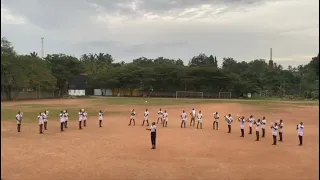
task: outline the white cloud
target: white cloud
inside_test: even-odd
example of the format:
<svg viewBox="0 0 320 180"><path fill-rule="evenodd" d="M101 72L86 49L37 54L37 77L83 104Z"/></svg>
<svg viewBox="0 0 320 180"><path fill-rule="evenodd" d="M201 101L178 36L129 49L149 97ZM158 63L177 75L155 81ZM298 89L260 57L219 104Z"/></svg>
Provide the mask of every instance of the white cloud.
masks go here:
<svg viewBox="0 0 320 180"><path fill-rule="evenodd" d="M45 37L45 53L52 53L64 52L79 56L83 53L94 52L103 52L112 54L119 61L128 61L141 56L153 57L162 56L172 58L182 58L186 63L193 56L199 53L214 54L221 61L222 57L233 57L240 61L248 61L257 58L264 58L269 59L269 47L274 48L274 60L278 63L297 63L295 65L308 63L310 56L318 54L319 42L319 0L257 0L243 1L221 0L205 0L201 1L187 0L116 0L112 1L98 0L88 0L84 1L70 0L64 3L52 0L44 1L31 0L27 1L17 0L2 0L3 5L7 8L2 10L2 36L7 36L13 43L19 52L27 53L38 49L40 36ZM24 23L19 29L7 23L14 24Z"/></svg>
<svg viewBox="0 0 320 180"><path fill-rule="evenodd" d="M24 24L26 23L26 19L23 17L16 15L12 14L10 10L4 7L1 7L1 24ZM1 6L3 6L2 4Z"/></svg>

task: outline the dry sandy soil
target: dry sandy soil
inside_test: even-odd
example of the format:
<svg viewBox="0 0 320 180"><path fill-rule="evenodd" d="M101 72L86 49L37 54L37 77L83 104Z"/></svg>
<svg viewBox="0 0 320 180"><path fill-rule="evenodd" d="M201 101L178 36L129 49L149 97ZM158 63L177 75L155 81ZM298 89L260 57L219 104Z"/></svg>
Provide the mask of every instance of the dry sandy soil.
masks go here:
<svg viewBox="0 0 320 180"><path fill-rule="evenodd" d="M49 119L49 129L42 135L38 134L38 127L36 123L23 123L21 134L16 132L16 124L15 120L7 121L1 120L2 151L1 152L2 176L4 180L16 179L27 180L91 179L102 180L125 179L147 180L168 179L185 180L189 179L224 180L315 180L319 178L318 171L319 166L318 161L319 146L318 139L319 135L318 106L302 107L284 106L280 109L271 111L263 108L237 104L193 104L196 109L204 111L204 129L200 130L189 126L185 129L180 129L180 122L179 115L183 109L190 110L193 105L173 105L160 107L169 111L169 124L166 129L158 125L157 140L157 150L151 150L150 132L141 127L143 113L145 108L149 108L151 119L156 119L156 113L159 107L135 106L137 113L136 126L128 126L128 115L122 114L105 115L104 123L102 128L98 128L97 115L90 115L87 128L78 131L76 119L70 123L69 128L64 132L59 132L59 120L55 116ZM284 131L284 142L272 147L271 129L267 129L267 137L256 143L254 135L247 135L248 125L244 128L246 133L244 138L240 137L240 126L238 122L233 122L231 134L227 134L227 124L221 119L219 130L212 130L213 111L218 111L222 115L229 113L244 115L252 114L256 117L266 116L269 121L283 118L285 126ZM297 146L298 142L296 126L302 120L305 126L304 146ZM134 105L108 105L108 111L119 110L127 111ZM41 101L32 101L32 103L53 105L63 100L43 100ZM65 104L71 104L78 105L84 103L91 105L85 100L65 100ZM26 101L14 103L3 103L2 106L14 106L18 103L29 103Z"/></svg>

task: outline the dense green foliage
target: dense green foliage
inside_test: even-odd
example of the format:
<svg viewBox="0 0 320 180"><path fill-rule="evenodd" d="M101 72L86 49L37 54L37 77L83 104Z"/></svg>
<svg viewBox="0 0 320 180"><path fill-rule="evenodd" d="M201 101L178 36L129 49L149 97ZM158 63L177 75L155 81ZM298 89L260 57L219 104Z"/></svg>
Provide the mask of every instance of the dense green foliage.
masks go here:
<svg viewBox="0 0 320 180"><path fill-rule="evenodd" d="M100 54L83 54L79 60L75 57L63 54L51 54L42 59L38 57L37 53L33 52L28 55L20 55L16 53L12 45L6 38L1 38L1 90L10 96L11 91L25 88L36 89L39 85L43 89L58 91L61 96L66 91L68 79L80 73L87 73L89 77L89 83L90 88L118 88L148 90L175 92L179 90L186 91L218 92L224 91L232 92L234 96L241 96L245 93L269 94L273 96L296 95L308 98L316 98L318 93L319 65L319 55L311 59L308 64L295 67L290 66L285 71L282 66L272 62L259 59L248 62L238 62L234 59L230 57L223 58L222 67L218 67L218 62L217 58L211 55L200 54L194 57L190 60L188 65L184 65L183 61L179 59L177 60L160 57L155 59L150 59L143 57L136 59L129 63L121 62L116 62L110 54L98 53Z"/></svg>

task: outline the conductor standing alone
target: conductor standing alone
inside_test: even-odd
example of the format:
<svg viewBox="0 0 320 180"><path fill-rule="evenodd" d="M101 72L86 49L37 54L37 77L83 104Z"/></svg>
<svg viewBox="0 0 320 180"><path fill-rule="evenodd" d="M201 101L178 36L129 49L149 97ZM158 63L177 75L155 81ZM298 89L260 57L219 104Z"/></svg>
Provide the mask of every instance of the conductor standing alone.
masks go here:
<svg viewBox="0 0 320 180"><path fill-rule="evenodd" d="M156 149L156 127L155 122L152 122L152 123L151 127L146 129L147 130L151 131L151 140L152 148L150 149Z"/></svg>

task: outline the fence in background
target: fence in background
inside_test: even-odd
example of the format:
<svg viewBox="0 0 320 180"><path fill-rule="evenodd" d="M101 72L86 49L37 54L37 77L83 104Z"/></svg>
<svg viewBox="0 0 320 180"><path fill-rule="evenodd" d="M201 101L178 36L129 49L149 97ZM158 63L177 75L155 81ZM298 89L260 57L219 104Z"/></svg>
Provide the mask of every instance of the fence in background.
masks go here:
<svg viewBox="0 0 320 180"><path fill-rule="evenodd" d="M58 94L59 93L52 92L54 91L50 92L34 91L12 91L10 96L9 98L8 94L2 91L1 92L1 101L14 100L20 100L37 99L55 98L59 97Z"/></svg>

